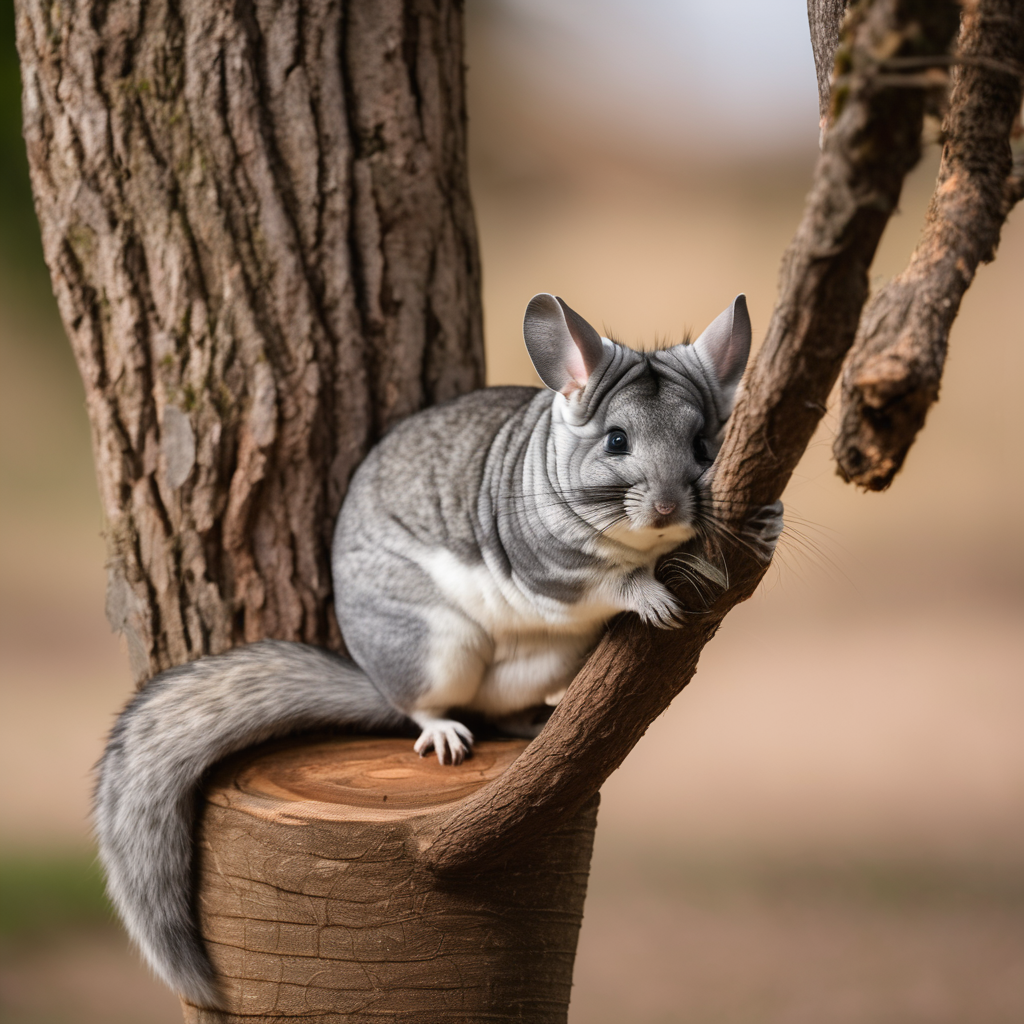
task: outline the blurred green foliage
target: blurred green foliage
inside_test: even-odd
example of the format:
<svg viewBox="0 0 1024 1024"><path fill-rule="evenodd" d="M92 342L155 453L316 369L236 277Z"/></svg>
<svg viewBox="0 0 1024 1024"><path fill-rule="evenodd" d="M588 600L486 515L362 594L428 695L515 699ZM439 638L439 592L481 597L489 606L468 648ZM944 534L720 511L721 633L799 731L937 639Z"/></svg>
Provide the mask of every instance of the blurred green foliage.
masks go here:
<svg viewBox="0 0 1024 1024"><path fill-rule="evenodd" d="M102 874L94 855L81 853L45 853L37 856L25 854L0 856L0 941L20 940L75 925L102 923L112 920L113 914L103 890Z"/></svg>

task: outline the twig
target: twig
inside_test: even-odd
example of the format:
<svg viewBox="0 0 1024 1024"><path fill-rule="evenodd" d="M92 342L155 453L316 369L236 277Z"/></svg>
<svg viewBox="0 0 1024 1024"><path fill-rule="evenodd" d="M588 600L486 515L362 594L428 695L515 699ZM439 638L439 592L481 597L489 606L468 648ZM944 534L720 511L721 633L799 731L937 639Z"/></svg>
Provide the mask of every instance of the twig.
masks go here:
<svg viewBox="0 0 1024 1024"><path fill-rule="evenodd" d="M840 28L847 4L845 0L808 0L807 7L809 28L816 70L819 100L820 127L823 134L828 121L831 99L831 79L834 67L836 50L840 34Z"/></svg>
<svg viewBox="0 0 1024 1024"><path fill-rule="evenodd" d="M835 77L832 82L832 89L848 85L856 75L866 76L875 87L903 88L945 88L948 84L948 76L939 69L947 67L969 67L980 68L1024 80L1024 68L1016 64L989 58L962 54L958 55L942 55L883 59L875 62L866 62L856 70ZM912 75L904 73L915 69L932 70L935 74Z"/></svg>
<svg viewBox="0 0 1024 1024"><path fill-rule="evenodd" d="M938 55L931 57L915 57L893 58L880 61L878 66L886 71L895 71L929 67L950 66L977 67L1017 77L1024 77L1024 69L1021 65L980 55L959 53L947 55ZM1011 23L1008 30L1015 31Z"/></svg>

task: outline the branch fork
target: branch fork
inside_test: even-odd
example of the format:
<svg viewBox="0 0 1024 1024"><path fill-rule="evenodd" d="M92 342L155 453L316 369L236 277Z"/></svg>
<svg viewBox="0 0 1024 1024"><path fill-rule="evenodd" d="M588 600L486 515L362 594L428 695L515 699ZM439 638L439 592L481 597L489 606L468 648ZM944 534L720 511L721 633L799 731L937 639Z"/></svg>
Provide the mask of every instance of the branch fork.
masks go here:
<svg viewBox="0 0 1024 1024"><path fill-rule="evenodd" d="M420 856L431 869L441 874L471 871L493 864L559 825L591 799L648 728L694 675L701 650L715 633L728 610L754 592L768 565L742 538L765 507L777 502L820 419L853 337L867 292L867 273L886 222L896 208L904 176L918 160L925 105L920 90L894 89L861 75L852 81L824 145L801 224L783 262L780 293L763 347L748 374L721 452L712 495L725 535L722 550L730 586L709 608L693 613L679 630L663 631L644 626L632 615L617 620L568 690L542 733L499 778L453 809ZM886 46L887 57L947 55L960 17L957 3L877 0L859 5L844 28L844 51L862 65Z"/></svg>

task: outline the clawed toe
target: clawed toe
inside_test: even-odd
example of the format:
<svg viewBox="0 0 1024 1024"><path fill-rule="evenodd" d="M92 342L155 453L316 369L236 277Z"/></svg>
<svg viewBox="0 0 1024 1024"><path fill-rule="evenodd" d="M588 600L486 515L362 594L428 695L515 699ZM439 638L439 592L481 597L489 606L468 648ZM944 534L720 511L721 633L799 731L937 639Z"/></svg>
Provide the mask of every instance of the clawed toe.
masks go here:
<svg viewBox="0 0 1024 1024"><path fill-rule="evenodd" d="M433 749L440 765L456 765L461 764L470 754L473 742L473 736L469 729L461 723L444 719L426 726L414 745L414 751L424 758Z"/></svg>

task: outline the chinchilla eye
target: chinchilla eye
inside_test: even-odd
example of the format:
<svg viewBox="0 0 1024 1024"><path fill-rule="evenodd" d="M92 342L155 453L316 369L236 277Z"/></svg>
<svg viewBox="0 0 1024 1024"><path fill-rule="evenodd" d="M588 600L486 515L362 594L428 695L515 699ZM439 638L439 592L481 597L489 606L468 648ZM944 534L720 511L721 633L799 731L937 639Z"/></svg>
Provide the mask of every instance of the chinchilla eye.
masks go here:
<svg viewBox="0 0 1024 1024"><path fill-rule="evenodd" d="M622 430L614 427L607 435L605 439L604 449L606 453L619 454L628 453L629 449L628 439L626 433Z"/></svg>
<svg viewBox="0 0 1024 1024"><path fill-rule="evenodd" d="M713 460L708 448L707 442L702 436L696 436L693 442L693 449L694 455L698 462L705 463L711 463Z"/></svg>

